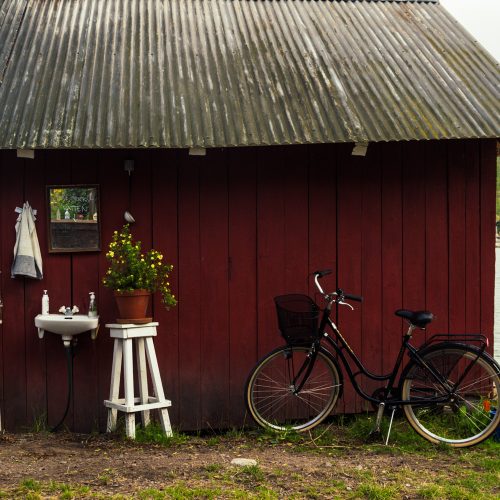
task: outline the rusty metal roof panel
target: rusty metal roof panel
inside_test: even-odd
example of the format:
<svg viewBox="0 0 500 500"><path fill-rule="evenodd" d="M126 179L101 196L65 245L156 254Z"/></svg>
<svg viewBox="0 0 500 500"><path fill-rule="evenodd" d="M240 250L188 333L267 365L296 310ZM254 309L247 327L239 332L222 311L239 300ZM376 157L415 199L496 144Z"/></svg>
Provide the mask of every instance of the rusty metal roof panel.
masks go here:
<svg viewBox="0 0 500 500"><path fill-rule="evenodd" d="M498 137L500 133L499 64L435 1L290 0L286 1L223 0L0 0L0 148L69 148L230 146L427 139Z"/></svg>

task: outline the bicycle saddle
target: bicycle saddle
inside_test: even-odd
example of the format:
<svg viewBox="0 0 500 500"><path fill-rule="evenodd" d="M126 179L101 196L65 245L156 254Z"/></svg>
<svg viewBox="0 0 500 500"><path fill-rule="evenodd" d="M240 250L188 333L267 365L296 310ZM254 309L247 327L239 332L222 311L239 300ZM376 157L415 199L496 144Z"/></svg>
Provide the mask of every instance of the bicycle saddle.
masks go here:
<svg viewBox="0 0 500 500"><path fill-rule="evenodd" d="M413 325L419 328L425 328L427 324L431 322L434 318L434 316L431 312L427 311L413 311L400 309L400 310L395 311L395 315L403 318L409 321Z"/></svg>

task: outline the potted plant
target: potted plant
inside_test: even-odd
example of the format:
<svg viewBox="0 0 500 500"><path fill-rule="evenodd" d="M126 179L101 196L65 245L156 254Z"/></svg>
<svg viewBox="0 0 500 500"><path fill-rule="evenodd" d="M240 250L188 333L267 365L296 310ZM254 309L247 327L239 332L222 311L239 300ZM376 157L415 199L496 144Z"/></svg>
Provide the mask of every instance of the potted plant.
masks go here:
<svg viewBox="0 0 500 500"><path fill-rule="evenodd" d="M120 231L114 231L106 257L110 265L102 281L104 285L114 291L120 316L117 320L120 323L147 323L153 318L146 318L146 314L150 295L158 290L161 294L163 303L167 309L176 305L176 299L171 289L169 278L173 266L165 262L163 254L153 249L143 254L140 241L134 242L130 229L129 224L125 224Z"/></svg>

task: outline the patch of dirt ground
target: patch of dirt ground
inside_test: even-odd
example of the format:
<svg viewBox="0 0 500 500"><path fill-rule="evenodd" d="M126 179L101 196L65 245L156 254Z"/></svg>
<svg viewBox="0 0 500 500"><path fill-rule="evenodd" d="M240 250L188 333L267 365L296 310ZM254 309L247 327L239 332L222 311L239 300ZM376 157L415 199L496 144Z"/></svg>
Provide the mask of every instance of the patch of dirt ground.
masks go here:
<svg viewBox="0 0 500 500"><path fill-rule="evenodd" d="M131 442L118 435L85 435L63 432L62 433L4 434L0 436L0 497L22 497L26 492L26 481L32 486L31 498L46 497L43 490L31 483L49 484L51 481L85 489L66 492L66 498L92 496L137 498L185 497L189 496L219 498L230 497L292 498L422 498L422 485L442 480L452 481L462 476L467 469L473 471L481 469L458 452L409 453L393 448L374 447L345 441L339 435L335 445L318 447L312 442L301 443L271 440L254 433L231 436L190 437L169 446ZM242 468L231 464L231 460L238 457L251 458L257 460L257 466ZM385 491L389 494L382 497L370 495L370 490ZM58 498L57 487L53 496Z"/></svg>

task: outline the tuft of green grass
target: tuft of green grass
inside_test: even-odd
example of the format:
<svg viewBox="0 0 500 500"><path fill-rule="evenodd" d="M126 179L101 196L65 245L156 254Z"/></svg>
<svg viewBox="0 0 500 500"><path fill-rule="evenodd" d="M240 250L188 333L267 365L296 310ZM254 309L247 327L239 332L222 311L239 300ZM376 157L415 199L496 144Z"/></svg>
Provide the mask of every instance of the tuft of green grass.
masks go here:
<svg viewBox="0 0 500 500"><path fill-rule="evenodd" d="M218 473L222 471L224 469L223 465L216 463L212 463L214 464L209 464L204 467L205 471L210 474Z"/></svg>
<svg viewBox="0 0 500 500"><path fill-rule="evenodd" d="M32 491L37 492L41 491L41 483L31 478L30 478L21 482L21 487L26 490L28 491Z"/></svg>
<svg viewBox="0 0 500 500"><path fill-rule="evenodd" d="M438 499L442 498L443 493L443 489L439 486L435 484L426 484L417 490L417 495L425 499Z"/></svg>
<svg viewBox="0 0 500 500"><path fill-rule="evenodd" d="M102 471L102 473L98 475L98 479L101 483L105 485L109 485L112 481L112 479L113 473L111 469L107 468Z"/></svg>
<svg viewBox="0 0 500 500"><path fill-rule="evenodd" d="M42 413L38 415L34 415L33 420L33 422L30 431L34 433L44 433L49 432L49 428L47 420L47 417L46 413Z"/></svg>
<svg viewBox="0 0 500 500"><path fill-rule="evenodd" d="M213 447L218 445L221 443L221 439L220 436L212 436L205 440L205 442L206 446Z"/></svg>
<svg viewBox="0 0 500 500"><path fill-rule="evenodd" d="M399 498L398 491L395 486L379 485L371 482L369 483L363 483L358 487L357 491L363 498L367 498L369 500L390 500L395 498Z"/></svg>
<svg viewBox="0 0 500 500"><path fill-rule="evenodd" d="M218 487L190 487L183 483L179 483L165 488L165 497L174 500L181 500L193 498L214 499L219 498L222 494L222 490Z"/></svg>
<svg viewBox="0 0 500 500"><path fill-rule="evenodd" d="M300 444L304 439L304 434L298 433L292 429L288 429L284 431L277 431L270 429L259 429L257 436L257 441L268 445L276 445L285 443L296 444Z"/></svg>
<svg viewBox="0 0 500 500"><path fill-rule="evenodd" d="M162 500L166 498L166 493L160 490L152 488L148 488L139 492L136 497L142 500Z"/></svg>
<svg viewBox="0 0 500 500"><path fill-rule="evenodd" d="M52 481L43 489L51 493L59 493L59 498L65 499L80 498L90 494L90 489L88 486L74 485Z"/></svg>
<svg viewBox="0 0 500 500"><path fill-rule="evenodd" d="M257 499L262 500L275 500L279 498L278 494L276 492L269 488L261 485L262 486L258 486L255 490L257 495ZM248 492L245 492L247 496L245 497L240 497L243 498L247 498L249 497Z"/></svg>
<svg viewBox="0 0 500 500"><path fill-rule="evenodd" d="M257 465L247 465L249 466L245 466L241 467L241 469L240 474L255 482L261 482L265 480L265 475L261 468Z"/></svg>
<svg viewBox="0 0 500 500"><path fill-rule="evenodd" d="M58 499L65 499L84 498L89 496L92 494L89 487L76 484L68 484L51 481L48 483L43 483L30 478L25 480L20 483L19 487L3 496L10 498L19 498L31 500L39 499L48 497L53 498L56 494Z"/></svg>
<svg viewBox="0 0 500 500"><path fill-rule="evenodd" d="M190 438L186 434L174 432L173 436L167 437L160 425L156 423L152 423L144 428L140 427L136 430L136 442L148 444L157 444L168 447L185 444Z"/></svg>

